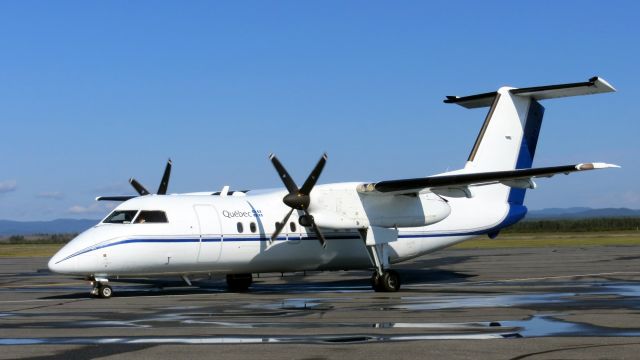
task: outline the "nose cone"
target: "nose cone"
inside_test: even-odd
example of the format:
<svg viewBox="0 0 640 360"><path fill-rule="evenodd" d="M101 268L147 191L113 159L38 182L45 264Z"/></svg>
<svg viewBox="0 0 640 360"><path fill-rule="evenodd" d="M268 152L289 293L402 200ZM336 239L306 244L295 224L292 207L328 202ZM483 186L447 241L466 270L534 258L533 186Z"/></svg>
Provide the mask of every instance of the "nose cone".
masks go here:
<svg viewBox="0 0 640 360"><path fill-rule="evenodd" d="M60 272L57 263L58 260L56 254L50 259L48 263L48 267L51 272L59 273Z"/></svg>
<svg viewBox="0 0 640 360"><path fill-rule="evenodd" d="M66 255L67 251L66 252L64 247L60 250L49 260L48 265L49 270L55 273L68 274L73 273L75 269L74 262L72 259L66 259Z"/></svg>

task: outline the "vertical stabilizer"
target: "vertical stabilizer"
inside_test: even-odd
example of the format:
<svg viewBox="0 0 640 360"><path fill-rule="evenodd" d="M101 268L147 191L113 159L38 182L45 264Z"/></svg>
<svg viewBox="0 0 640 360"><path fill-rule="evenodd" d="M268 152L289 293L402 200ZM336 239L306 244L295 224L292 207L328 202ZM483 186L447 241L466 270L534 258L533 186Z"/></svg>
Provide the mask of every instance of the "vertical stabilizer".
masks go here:
<svg viewBox="0 0 640 360"><path fill-rule="evenodd" d="M510 93L511 88L503 87L497 92L470 154L465 167L470 172L480 172L508 170L531 167L535 151L544 112L544 107L530 97L521 97Z"/></svg>
<svg viewBox="0 0 640 360"><path fill-rule="evenodd" d="M454 103L467 108L489 107L488 113L469 156L463 172L470 173L513 170L531 168L534 158L545 108L537 101L547 99L612 92L616 90L602 78L593 77L584 82L523 88L502 87L498 91L462 97L448 96L444 103ZM525 189L498 185L477 188L478 195L496 200L506 200L512 204L523 204Z"/></svg>

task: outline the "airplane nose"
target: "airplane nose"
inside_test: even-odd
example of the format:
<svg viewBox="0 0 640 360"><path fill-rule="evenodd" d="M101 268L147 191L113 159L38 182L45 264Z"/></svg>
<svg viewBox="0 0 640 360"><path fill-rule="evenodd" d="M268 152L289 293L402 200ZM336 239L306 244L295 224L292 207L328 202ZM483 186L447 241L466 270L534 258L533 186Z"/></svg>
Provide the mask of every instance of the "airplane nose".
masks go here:
<svg viewBox="0 0 640 360"><path fill-rule="evenodd" d="M60 251L50 259L48 263L48 267L51 272L58 273L69 273L73 272L73 261L70 261L70 259L64 259Z"/></svg>
<svg viewBox="0 0 640 360"><path fill-rule="evenodd" d="M48 265L48 267L50 271L56 273L60 273L61 267L58 263L59 259L60 261L58 254L56 254L49 260Z"/></svg>

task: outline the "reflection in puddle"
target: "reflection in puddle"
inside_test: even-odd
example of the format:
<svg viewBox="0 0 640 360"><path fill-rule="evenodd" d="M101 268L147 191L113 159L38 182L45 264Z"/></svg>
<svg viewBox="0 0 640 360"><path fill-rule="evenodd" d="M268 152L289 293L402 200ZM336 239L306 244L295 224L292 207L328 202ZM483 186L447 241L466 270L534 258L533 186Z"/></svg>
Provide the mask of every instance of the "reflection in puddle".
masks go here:
<svg viewBox="0 0 640 360"><path fill-rule="evenodd" d="M496 334L454 334L379 336L364 335L360 336L302 336L296 337L284 336L262 337L241 337L235 336L227 337L223 336L217 337L169 337L165 338L149 337L138 337L90 338L86 337L74 338L10 338L0 339L0 345L31 345L52 344L57 345L74 344L78 345L109 344L239 344L262 343L343 343L384 342L426 340L447 340L470 339L476 340L489 339L500 339L514 337L512 333Z"/></svg>
<svg viewBox="0 0 640 360"><path fill-rule="evenodd" d="M636 284L608 284L599 291L606 294L612 294L627 297L640 297L640 285Z"/></svg>
<svg viewBox="0 0 640 360"><path fill-rule="evenodd" d="M253 323L231 322L212 321L200 320L187 320L182 323L189 324L205 324L211 327L238 329L279 328L304 329L331 328L355 328L404 329L418 329L441 330L469 330L484 331L491 330L495 331L500 329L495 329L491 323L487 322L461 323L394 323L390 322L378 323L321 323L305 322Z"/></svg>
<svg viewBox="0 0 640 360"><path fill-rule="evenodd" d="M293 310L316 309L320 307L321 303L316 299L285 299L280 302L268 304L264 304L257 306L250 306L250 308L277 309ZM323 308L330 308L332 307L324 305Z"/></svg>
<svg viewBox="0 0 640 360"><path fill-rule="evenodd" d="M579 323L575 323L561 320L549 315L541 315L539 316L534 316L526 320L516 321L501 321L502 326L516 328L520 328L519 334L525 337L565 336L619 336L623 337L632 336L640 336L640 329L626 329L602 327L590 324Z"/></svg>
<svg viewBox="0 0 640 360"><path fill-rule="evenodd" d="M435 310L459 308L509 307L523 305L544 303L544 304L568 302L570 297L575 296L575 293L555 293L551 294L535 294L513 295L488 295L456 296L422 297L403 297L402 300L409 303L390 306L384 309L419 310Z"/></svg>

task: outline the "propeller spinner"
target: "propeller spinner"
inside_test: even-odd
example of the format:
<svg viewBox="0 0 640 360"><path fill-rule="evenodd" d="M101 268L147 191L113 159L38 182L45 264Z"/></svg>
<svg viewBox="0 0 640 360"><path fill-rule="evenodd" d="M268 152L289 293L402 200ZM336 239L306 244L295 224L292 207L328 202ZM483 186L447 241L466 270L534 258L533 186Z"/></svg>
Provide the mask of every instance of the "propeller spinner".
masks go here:
<svg viewBox="0 0 640 360"><path fill-rule="evenodd" d="M310 205L310 193L317 181L322 171L327 159L326 152L320 159L300 189L298 187L277 157L273 153L269 157L285 186L289 192L283 199L284 204L291 208L282 221L277 223L275 232L271 235L271 242L276 239L286 225L294 210L298 210L304 212L300 222L302 226L310 226L314 231L322 246L326 248L326 240L318 227L315 223L313 216L309 213L308 209Z"/></svg>

